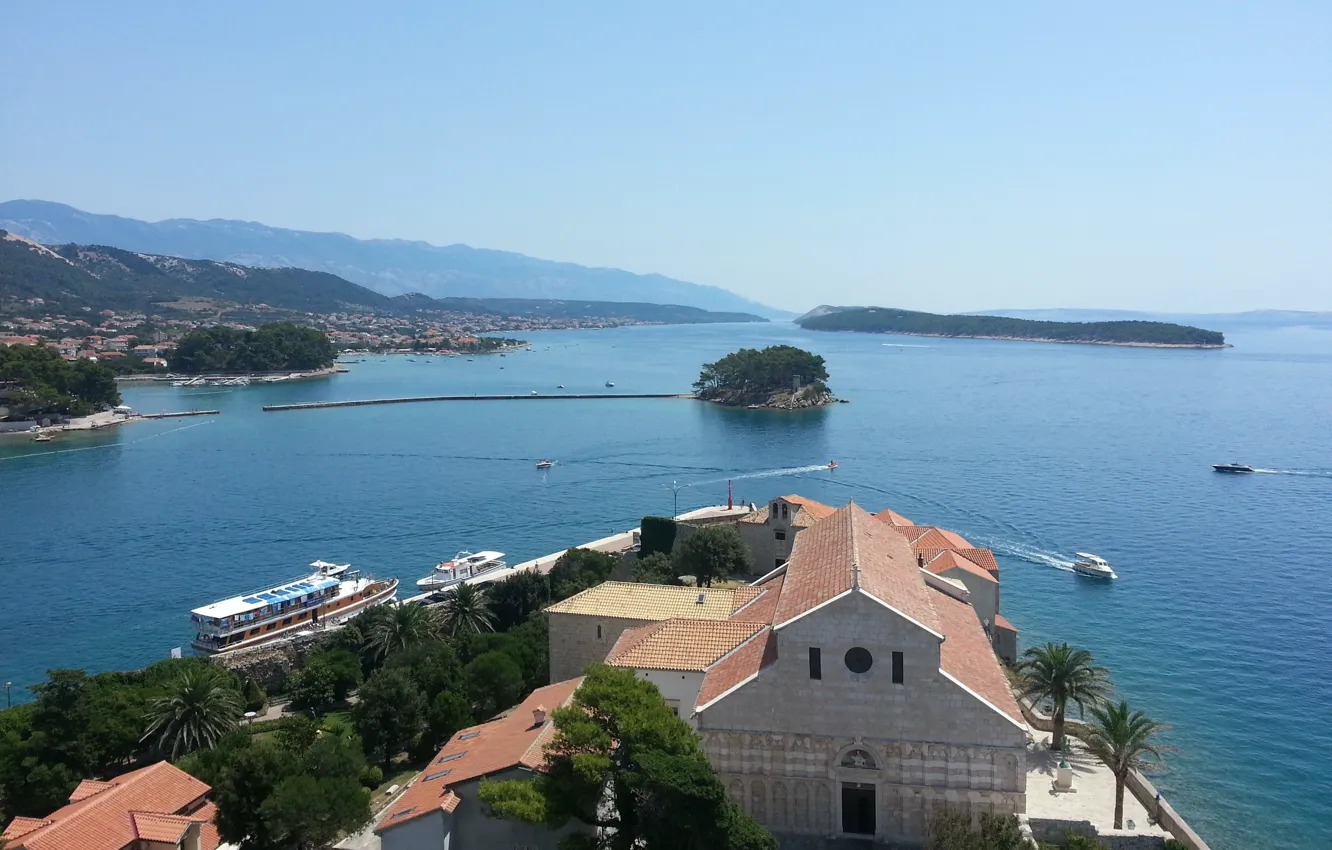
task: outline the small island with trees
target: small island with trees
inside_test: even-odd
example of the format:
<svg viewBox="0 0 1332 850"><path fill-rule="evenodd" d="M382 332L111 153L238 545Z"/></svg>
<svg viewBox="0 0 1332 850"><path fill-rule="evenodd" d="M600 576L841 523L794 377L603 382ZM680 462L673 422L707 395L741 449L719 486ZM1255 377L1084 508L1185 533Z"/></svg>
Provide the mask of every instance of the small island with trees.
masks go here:
<svg viewBox="0 0 1332 850"><path fill-rule="evenodd" d="M1195 327L1163 322L1145 321L1069 322L1042 321L996 316L974 315L949 315L876 307L857 307L804 316L796 321L799 325L810 330L882 333L923 336L1176 348L1214 349L1228 347L1222 333Z"/></svg>
<svg viewBox="0 0 1332 850"><path fill-rule="evenodd" d="M829 376L823 357L789 345L779 345L761 349L741 349L703 367L693 387L698 398L728 406L789 410L818 407L837 401L825 382Z"/></svg>

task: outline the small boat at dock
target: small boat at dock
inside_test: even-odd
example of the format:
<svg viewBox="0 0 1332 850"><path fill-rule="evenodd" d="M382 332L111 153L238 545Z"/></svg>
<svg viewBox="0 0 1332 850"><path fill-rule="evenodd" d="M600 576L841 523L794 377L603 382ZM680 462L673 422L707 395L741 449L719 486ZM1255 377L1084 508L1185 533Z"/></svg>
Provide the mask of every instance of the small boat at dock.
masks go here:
<svg viewBox="0 0 1332 850"><path fill-rule="evenodd" d="M1213 464L1213 469L1218 472L1229 473L1252 473L1256 471L1253 467L1247 465L1236 463L1225 463L1221 464Z"/></svg>
<svg viewBox="0 0 1332 850"><path fill-rule="evenodd" d="M312 572L263 589L231 597L193 610L190 615L197 632L191 644L194 649L207 654L220 654L294 636L304 630L319 629L338 624L368 608L392 600L397 593L398 579L378 580L363 576L346 564L339 565L318 560L311 564Z"/></svg>
<svg viewBox="0 0 1332 850"><path fill-rule="evenodd" d="M488 572L505 568L504 553L495 551L483 551L475 553L460 551L450 560L437 564L433 572L417 581L417 589L426 592L443 590Z"/></svg>

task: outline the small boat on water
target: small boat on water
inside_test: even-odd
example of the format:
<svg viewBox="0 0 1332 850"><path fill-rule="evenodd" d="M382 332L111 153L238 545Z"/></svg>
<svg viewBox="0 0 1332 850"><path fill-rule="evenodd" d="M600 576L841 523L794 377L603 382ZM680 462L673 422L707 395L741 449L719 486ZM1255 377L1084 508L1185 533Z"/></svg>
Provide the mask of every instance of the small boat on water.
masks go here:
<svg viewBox="0 0 1332 850"><path fill-rule="evenodd" d="M1096 578L1117 579L1117 575L1104 559L1091 553L1077 552L1079 559L1073 563L1072 568L1078 573Z"/></svg>
<svg viewBox="0 0 1332 850"><path fill-rule="evenodd" d="M826 466L827 469L834 469L838 468L839 464L834 460L828 462Z"/></svg>
<svg viewBox="0 0 1332 850"><path fill-rule="evenodd" d="M1221 464L1214 464L1213 469L1218 472L1229 473L1251 473L1256 472L1254 468L1247 465L1236 463L1225 463Z"/></svg>
<svg viewBox="0 0 1332 850"><path fill-rule="evenodd" d="M190 615L197 632L191 644L195 649L208 654L220 654L296 635L303 630L324 628L341 623L353 615L373 606L392 600L397 593L398 579L378 580L363 576L348 565L316 561L310 565L314 572L260 590L231 597L193 610Z"/></svg>
<svg viewBox="0 0 1332 850"><path fill-rule="evenodd" d="M541 459L536 464L536 469L548 469L552 467L554 463L552 460L546 459Z"/></svg>
<svg viewBox="0 0 1332 850"><path fill-rule="evenodd" d="M505 568L504 553L495 551L483 551L475 553L460 551L452 559L438 564L430 574L417 581L417 588L422 591L439 591L485 573Z"/></svg>

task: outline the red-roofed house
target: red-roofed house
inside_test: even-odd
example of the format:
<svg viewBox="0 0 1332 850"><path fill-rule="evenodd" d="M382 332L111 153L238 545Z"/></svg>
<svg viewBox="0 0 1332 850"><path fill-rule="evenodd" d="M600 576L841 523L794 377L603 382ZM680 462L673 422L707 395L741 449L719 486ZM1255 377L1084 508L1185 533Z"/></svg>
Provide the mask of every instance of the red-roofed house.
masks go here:
<svg viewBox="0 0 1332 850"><path fill-rule="evenodd" d="M476 794L482 779L503 780L528 778L545 764L545 749L554 733L551 711L570 702L582 678L575 678L538 689L502 717L458 732L413 782L383 814L375 828L383 850L481 850L516 847L538 850L557 850L560 839L583 828L573 823L559 830L487 816Z"/></svg>
<svg viewBox="0 0 1332 850"><path fill-rule="evenodd" d="M15 818L0 836L6 850L216 850L220 842L213 820L216 808L204 798L210 787L165 761L105 781L83 780L70 796L68 804L45 818Z"/></svg>

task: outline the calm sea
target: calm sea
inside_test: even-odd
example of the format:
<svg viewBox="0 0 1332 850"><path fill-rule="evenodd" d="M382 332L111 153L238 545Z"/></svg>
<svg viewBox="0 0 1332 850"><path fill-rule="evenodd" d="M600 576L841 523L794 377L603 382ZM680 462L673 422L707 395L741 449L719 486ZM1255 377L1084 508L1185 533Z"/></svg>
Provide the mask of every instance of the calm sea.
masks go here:
<svg viewBox="0 0 1332 850"><path fill-rule="evenodd" d="M533 334L534 351L473 359L371 358L332 380L235 389L127 388L124 398L142 411L221 408L222 416L144 423L46 445L0 440L0 573L0 677L24 687L53 667L133 668L188 644L190 607L300 573L315 558L346 561L372 573L414 580L460 548L500 549L517 561L633 526L642 515L725 502L727 478L745 502L795 492L835 505L851 500L954 529L1000 554L1004 612L1021 630L1023 644L1058 638L1089 648L1110 669L1124 698L1173 726L1169 740L1180 747L1161 788L1217 850L1328 846L1332 791L1332 581L1332 334L1297 330L1235 336L1229 351L1173 351L812 333L778 324L649 328ZM834 389L853 403L798 415L719 409L690 401L466 402L263 414L261 404L408 395L601 390L608 379L624 392L685 392L701 364L740 346L799 344L827 357ZM1114 564L1121 580L1100 585L1066 570L1076 550L1096 552ZM1234 459L1269 471L1249 476L1215 475L1208 465ZM532 466L542 456L559 462L545 473ZM836 471L811 471L832 458Z"/></svg>

